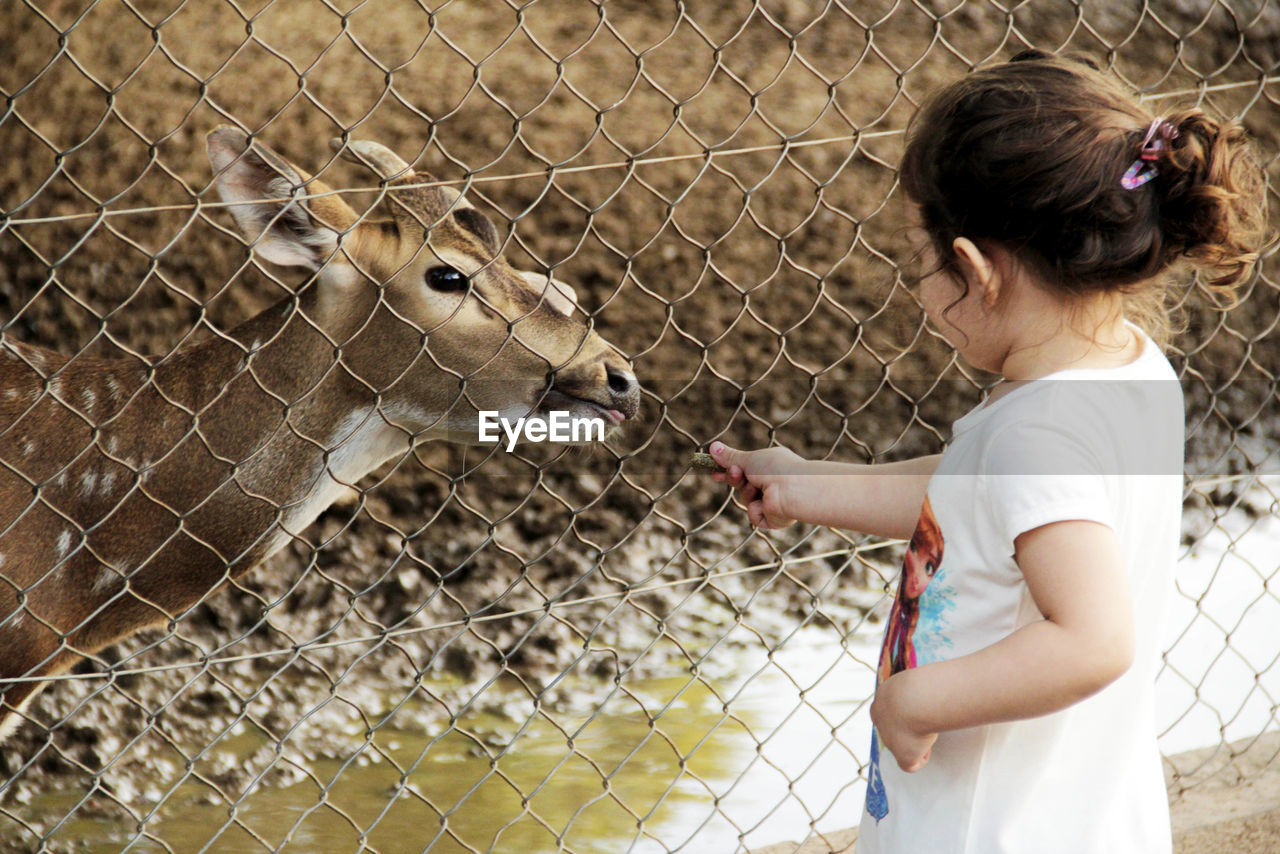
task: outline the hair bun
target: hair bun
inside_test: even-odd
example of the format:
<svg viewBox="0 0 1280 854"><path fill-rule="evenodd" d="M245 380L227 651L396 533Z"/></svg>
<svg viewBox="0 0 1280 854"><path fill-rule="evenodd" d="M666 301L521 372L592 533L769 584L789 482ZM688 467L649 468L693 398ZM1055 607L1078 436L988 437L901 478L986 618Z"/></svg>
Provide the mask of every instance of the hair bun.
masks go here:
<svg viewBox="0 0 1280 854"><path fill-rule="evenodd" d="M1159 200L1161 226L1170 260L1183 255L1206 270L1210 287L1227 292L1249 277L1259 255L1258 249L1265 229L1265 186L1261 169L1251 153L1243 127L1233 121L1219 122L1196 108L1171 114L1167 120L1177 129L1177 137L1160 163Z"/></svg>

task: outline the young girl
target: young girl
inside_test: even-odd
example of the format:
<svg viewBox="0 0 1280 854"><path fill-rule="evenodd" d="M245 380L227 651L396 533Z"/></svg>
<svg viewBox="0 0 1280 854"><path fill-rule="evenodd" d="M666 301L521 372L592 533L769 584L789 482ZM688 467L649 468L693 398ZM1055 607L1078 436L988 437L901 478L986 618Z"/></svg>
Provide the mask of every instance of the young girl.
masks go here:
<svg viewBox="0 0 1280 854"><path fill-rule="evenodd" d="M799 520L910 540L929 554L909 554L879 663L866 805L857 846L858 854L1102 854L1167 854L1171 849L1168 809L1154 727L1153 688L1179 539L1184 414L1178 380L1160 350L1168 331L1161 274L1182 258L1202 268L1207 285L1228 295L1252 270L1263 229L1263 181L1240 128L1193 109L1154 115L1094 67L1033 51L963 78L930 98L913 123L899 177L918 214L923 275L918 293L929 320L968 362L1004 377L984 403L957 421L945 454L884 465L866 466L803 460L782 447L744 453L717 443L710 449L757 527L778 528Z"/></svg>

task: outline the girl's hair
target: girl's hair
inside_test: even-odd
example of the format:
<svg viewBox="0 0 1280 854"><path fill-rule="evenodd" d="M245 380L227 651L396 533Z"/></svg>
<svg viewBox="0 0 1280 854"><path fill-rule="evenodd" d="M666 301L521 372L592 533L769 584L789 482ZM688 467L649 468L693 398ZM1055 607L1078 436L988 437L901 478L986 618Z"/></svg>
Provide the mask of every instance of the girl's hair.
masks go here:
<svg viewBox="0 0 1280 854"><path fill-rule="evenodd" d="M1047 285L1069 295L1118 290L1126 295L1126 312L1163 345L1170 331L1163 272L1184 257L1203 271L1209 289L1228 299L1253 270L1265 232L1264 178L1238 123L1216 120L1198 109L1181 109L1164 114L1166 141L1155 162L1156 178L1129 190L1120 180L1136 160L1156 116L1095 66L1037 51L1024 51L1010 61L979 70L933 94L913 120L899 175L908 197L917 204L942 268L960 279L952 245L958 236L1003 247Z"/></svg>

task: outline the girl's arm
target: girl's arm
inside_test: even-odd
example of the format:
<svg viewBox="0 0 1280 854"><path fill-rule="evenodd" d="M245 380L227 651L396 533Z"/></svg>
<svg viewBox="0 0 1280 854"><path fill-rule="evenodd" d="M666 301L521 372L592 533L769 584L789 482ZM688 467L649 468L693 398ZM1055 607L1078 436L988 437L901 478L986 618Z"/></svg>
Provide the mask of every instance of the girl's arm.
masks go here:
<svg viewBox="0 0 1280 854"><path fill-rule="evenodd" d="M784 448L776 447L753 451L736 450L717 442L710 447L713 457L725 470L714 477L737 488L753 525L775 529L798 521L853 530L890 538L907 539L913 534L931 477L941 457L937 455L887 464L868 465L805 460Z"/></svg>
<svg viewBox="0 0 1280 854"><path fill-rule="evenodd" d="M1134 654L1133 602L1119 544L1111 527L1088 521L1063 521L1036 528L1017 536L1015 558L1044 619L1027 625L990 647L969 655L900 672L880 685L870 711L882 744L893 753L902 769L911 772L923 767L938 732L1045 715L1067 707L1101 690L1129 670Z"/></svg>

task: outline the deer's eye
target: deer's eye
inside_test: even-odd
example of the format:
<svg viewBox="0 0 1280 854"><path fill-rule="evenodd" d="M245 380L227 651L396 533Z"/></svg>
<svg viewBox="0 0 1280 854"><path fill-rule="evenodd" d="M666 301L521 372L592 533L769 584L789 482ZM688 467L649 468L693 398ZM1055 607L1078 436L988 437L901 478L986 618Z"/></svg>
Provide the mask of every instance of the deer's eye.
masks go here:
<svg viewBox="0 0 1280 854"><path fill-rule="evenodd" d="M439 292L459 292L466 291L469 286L469 278L451 266L442 265L429 268L426 274L426 281L429 287Z"/></svg>

